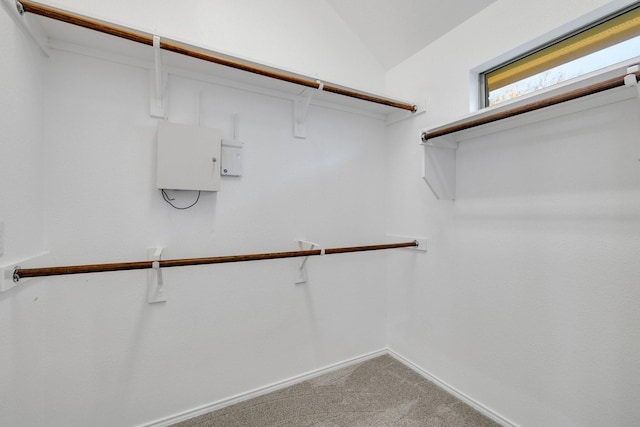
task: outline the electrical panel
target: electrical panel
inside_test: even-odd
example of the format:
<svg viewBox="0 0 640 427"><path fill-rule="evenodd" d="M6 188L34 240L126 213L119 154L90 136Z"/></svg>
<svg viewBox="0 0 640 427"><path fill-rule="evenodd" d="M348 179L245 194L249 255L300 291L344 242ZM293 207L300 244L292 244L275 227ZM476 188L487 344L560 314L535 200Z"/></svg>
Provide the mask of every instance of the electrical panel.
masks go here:
<svg viewBox="0 0 640 427"><path fill-rule="evenodd" d="M158 189L206 191L219 191L220 187L221 144L222 136L222 130L189 125L172 123L161 120L158 124L157 147L157 177L156 184Z"/></svg>

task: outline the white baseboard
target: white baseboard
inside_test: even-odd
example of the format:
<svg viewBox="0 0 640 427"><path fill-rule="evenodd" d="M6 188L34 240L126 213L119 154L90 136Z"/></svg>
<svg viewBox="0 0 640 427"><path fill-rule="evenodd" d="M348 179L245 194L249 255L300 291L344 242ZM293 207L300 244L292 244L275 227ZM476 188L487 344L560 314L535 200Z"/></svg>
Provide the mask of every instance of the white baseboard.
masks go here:
<svg viewBox="0 0 640 427"><path fill-rule="evenodd" d="M202 406L174 415L139 426L137 427L165 427L198 416L269 393L283 389L318 376L384 355L388 355L417 373L452 395L504 427L517 427L519 426L458 390L406 358L390 349L386 348L340 362L281 381Z"/></svg>
<svg viewBox="0 0 640 427"><path fill-rule="evenodd" d="M514 423L483 405L442 380L429 372L425 370L418 365L389 349L386 349L387 354L414 371L455 397L504 427L518 427L518 425Z"/></svg>
<svg viewBox="0 0 640 427"><path fill-rule="evenodd" d="M139 427L166 427L179 422L217 410L221 409L225 407L291 386L316 377L325 374L377 357L388 354L387 348L376 351L359 356L315 370L281 381L224 399L171 416L138 426Z"/></svg>

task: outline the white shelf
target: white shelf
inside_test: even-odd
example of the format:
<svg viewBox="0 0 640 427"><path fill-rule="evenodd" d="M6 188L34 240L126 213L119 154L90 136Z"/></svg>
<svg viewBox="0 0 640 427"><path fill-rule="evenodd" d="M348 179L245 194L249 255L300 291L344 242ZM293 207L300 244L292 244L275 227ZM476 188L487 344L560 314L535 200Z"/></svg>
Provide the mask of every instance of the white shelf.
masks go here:
<svg viewBox="0 0 640 427"><path fill-rule="evenodd" d="M622 86L522 114L430 139L421 143L424 147L423 178L437 199L442 200L456 200L456 156L458 144L483 136L552 119L590 109L635 98L640 100L640 91L637 86ZM495 114L499 112L537 101L546 97L551 97L563 92L582 88L607 79L625 74L630 63L616 65L598 73L594 73L572 81L505 104L497 107L484 109L459 120L425 131L427 133L434 132ZM635 60L627 62L635 63Z"/></svg>
<svg viewBox="0 0 640 427"><path fill-rule="evenodd" d="M383 120L395 121L416 114L398 108L341 95L304 86L186 56L166 50L161 50L163 69L171 74L197 78L216 84L244 89L277 97L294 100L306 90L314 92L311 104L364 114ZM153 47L71 24L29 13L26 13L19 18L25 21L25 27L39 42L45 51L49 49L66 51L142 67L152 70L155 66L155 53ZM294 76L309 80L309 77L215 52L199 46L184 44L197 50L254 65L261 68ZM355 90L376 97L380 96ZM333 86L340 86L332 83L324 82Z"/></svg>

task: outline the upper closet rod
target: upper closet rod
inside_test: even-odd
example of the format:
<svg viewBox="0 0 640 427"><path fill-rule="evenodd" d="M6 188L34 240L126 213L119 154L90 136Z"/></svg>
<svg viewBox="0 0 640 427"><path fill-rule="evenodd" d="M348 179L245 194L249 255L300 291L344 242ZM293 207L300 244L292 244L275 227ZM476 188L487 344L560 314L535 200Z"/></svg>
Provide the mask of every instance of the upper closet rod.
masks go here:
<svg viewBox="0 0 640 427"><path fill-rule="evenodd" d="M417 106L394 100L373 95L351 89L341 87L305 77L274 70L196 49L188 46L171 41L160 40L160 48L168 51L248 72L308 87L319 89L322 85L322 90L329 92L413 112L417 112ZM82 27L151 46L153 46L153 36L136 31L91 19L59 9L27 1L16 1L20 13L28 12Z"/></svg>
<svg viewBox="0 0 640 427"><path fill-rule="evenodd" d="M292 251L286 252L264 253L213 257L150 261L144 261L119 263L66 266L22 269L18 267L14 270L13 279L16 283L22 278L61 275L144 269L153 268L153 263L157 262L159 268L225 263L310 256L337 254L399 248L418 247L419 243L415 240L410 242L334 248Z"/></svg>
<svg viewBox="0 0 640 427"><path fill-rule="evenodd" d="M510 109L474 119L472 118L457 124L429 131L423 132L421 138L424 143L431 139L501 120L554 105L625 85L625 76L634 74L636 79L640 79L640 71L636 72L613 78L578 89L530 103Z"/></svg>

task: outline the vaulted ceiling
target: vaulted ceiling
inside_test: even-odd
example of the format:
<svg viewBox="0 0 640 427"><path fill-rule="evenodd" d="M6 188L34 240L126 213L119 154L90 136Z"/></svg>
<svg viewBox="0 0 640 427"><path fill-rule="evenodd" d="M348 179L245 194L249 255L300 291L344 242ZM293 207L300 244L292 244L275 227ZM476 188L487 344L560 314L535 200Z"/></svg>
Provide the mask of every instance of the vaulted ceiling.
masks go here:
<svg viewBox="0 0 640 427"><path fill-rule="evenodd" d="M385 69L389 69L406 59L497 0L327 0L346 23L360 38Z"/></svg>

